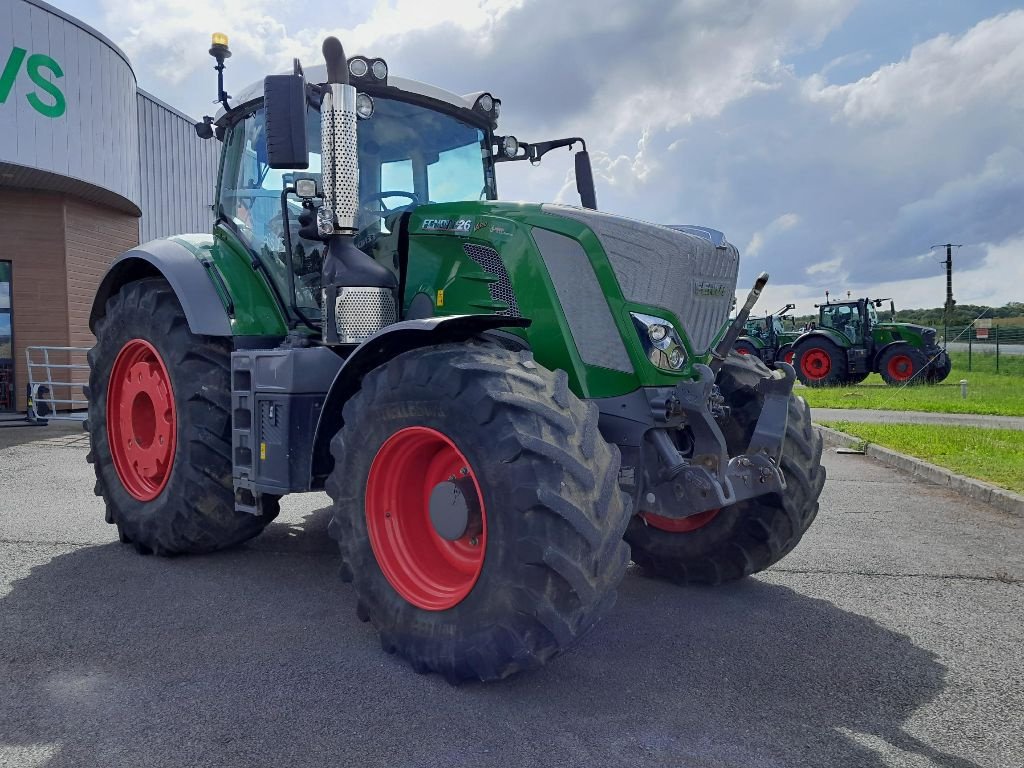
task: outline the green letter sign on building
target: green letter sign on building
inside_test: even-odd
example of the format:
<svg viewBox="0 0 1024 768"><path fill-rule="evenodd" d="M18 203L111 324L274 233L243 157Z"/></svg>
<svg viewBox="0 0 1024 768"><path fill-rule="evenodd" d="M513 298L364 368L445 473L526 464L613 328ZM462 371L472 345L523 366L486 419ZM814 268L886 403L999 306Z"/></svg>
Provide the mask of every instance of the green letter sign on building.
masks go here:
<svg viewBox="0 0 1024 768"><path fill-rule="evenodd" d="M57 62L45 54L34 54L29 56L25 65L26 73L38 90L48 94L52 102L43 98L36 92L27 95L27 100L34 109L45 117L54 118L62 116L66 110L66 101L63 93L56 85L45 78L42 71L48 69L56 79L63 77L63 71ZM11 92L28 53L25 49L15 47L11 50L0 76L0 104L4 104Z"/></svg>

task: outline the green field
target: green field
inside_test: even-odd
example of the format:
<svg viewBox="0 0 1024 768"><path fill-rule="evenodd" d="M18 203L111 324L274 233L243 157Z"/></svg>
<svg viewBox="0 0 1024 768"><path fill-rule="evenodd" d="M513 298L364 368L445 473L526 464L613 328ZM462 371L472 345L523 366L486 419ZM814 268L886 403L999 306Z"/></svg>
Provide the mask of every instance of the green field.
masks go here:
<svg viewBox="0 0 1024 768"><path fill-rule="evenodd" d="M964 475L985 481L1024 494L1024 431L947 425L889 424L868 424L836 421L824 423L829 427L884 447L925 460Z"/></svg>
<svg viewBox="0 0 1024 768"><path fill-rule="evenodd" d="M992 415L1024 416L1024 355L1013 358L1007 356L1000 361L1002 370L998 375L994 371L994 360L974 355L973 370L967 371L967 353L952 353L953 371L942 384L898 388L885 385L880 376L874 373L860 385L845 387L823 388L805 388L798 384L796 390L813 407L920 411L946 413L968 413ZM962 378L968 380L968 399L962 399L959 382Z"/></svg>

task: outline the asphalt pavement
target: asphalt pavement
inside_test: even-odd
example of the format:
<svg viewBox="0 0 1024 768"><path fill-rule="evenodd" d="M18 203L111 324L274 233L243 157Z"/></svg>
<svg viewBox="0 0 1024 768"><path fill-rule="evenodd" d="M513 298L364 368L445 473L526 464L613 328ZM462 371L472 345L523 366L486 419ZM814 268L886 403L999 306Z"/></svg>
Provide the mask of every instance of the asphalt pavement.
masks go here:
<svg viewBox="0 0 1024 768"><path fill-rule="evenodd" d="M338 558L326 535L325 495L286 498L282 517L249 546L210 556L165 559L139 556L105 524L80 436L68 432L0 450L0 766L188 766L509 766L865 767L1018 768L1024 764L1024 522L857 456L826 455L829 475L818 520L797 549L778 566L756 577L720 588L680 588L629 572L613 613L573 650L541 670L496 684L452 687L436 676L419 676L397 659L382 652L371 627L356 620L354 594L336 576Z"/></svg>
<svg viewBox="0 0 1024 768"><path fill-rule="evenodd" d="M923 412L862 409L812 408L812 418L817 423L843 420L852 422L955 425L1024 430L1024 417L971 414L937 413Z"/></svg>

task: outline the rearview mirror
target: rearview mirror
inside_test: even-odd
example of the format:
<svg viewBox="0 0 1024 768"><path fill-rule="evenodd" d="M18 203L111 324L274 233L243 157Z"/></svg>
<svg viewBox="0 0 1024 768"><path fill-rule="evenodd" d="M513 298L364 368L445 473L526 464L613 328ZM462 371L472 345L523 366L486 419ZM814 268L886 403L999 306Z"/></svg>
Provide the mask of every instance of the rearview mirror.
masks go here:
<svg viewBox="0 0 1024 768"><path fill-rule="evenodd" d="M264 81L265 119L268 166L275 169L308 169L308 146L306 130L306 87L304 75L299 74L267 76Z"/></svg>
<svg viewBox="0 0 1024 768"><path fill-rule="evenodd" d="M591 165L588 152L584 149L574 155L576 183L582 207L597 210L596 194Z"/></svg>

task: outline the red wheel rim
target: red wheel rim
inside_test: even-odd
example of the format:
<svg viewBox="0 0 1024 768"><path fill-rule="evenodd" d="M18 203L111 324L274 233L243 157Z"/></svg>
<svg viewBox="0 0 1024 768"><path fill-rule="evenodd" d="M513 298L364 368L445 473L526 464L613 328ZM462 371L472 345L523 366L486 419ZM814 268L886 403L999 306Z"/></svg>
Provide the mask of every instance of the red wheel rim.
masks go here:
<svg viewBox="0 0 1024 768"><path fill-rule="evenodd" d="M792 365L795 357L795 354L793 350L789 350L784 353L783 357L783 361L788 364Z"/></svg>
<svg viewBox="0 0 1024 768"><path fill-rule="evenodd" d="M449 438L436 430L424 427L407 427L387 439L376 454L369 472L366 489L366 518L370 543L378 564L391 586L409 603L424 610L441 611L454 607L470 593L482 572L487 542L487 520L480 486L469 462ZM449 541L438 534L430 519L429 502L434 486L458 478L470 478L477 497L475 501L480 511L480 533L467 533L460 539Z"/></svg>
<svg viewBox="0 0 1024 768"><path fill-rule="evenodd" d="M829 374L831 367L831 358L825 350L818 348L811 348L802 355L800 362L802 373L808 378L814 380L819 380L824 378Z"/></svg>
<svg viewBox="0 0 1024 768"><path fill-rule="evenodd" d="M750 351L746 348L741 347L736 349L736 352L741 355L749 355Z"/></svg>
<svg viewBox="0 0 1024 768"><path fill-rule="evenodd" d="M124 345L114 362L107 389L107 434L114 468L125 490L139 501L151 501L161 493L170 477L176 445L176 419L173 392L169 375L159 354L152 344L142 339L132 339Z"/></svg>
<svg viewBox="0 0 1024 768"><path fill-rule="evenodd" d="M720 509L714 509L684 518L670 518L644 512L641 516L650 526L666 532L677 533L694 531L708 524L718 513Z"/></svg>
<svg viewBox="0 0 1024 768"><path fill-rule="evenodd" d="M888 362L887 367L887 371L891 379L899 381L905 381L911 378L914 373L914 367L912 359L907 355L901 354L893 356Z"/></svg>

